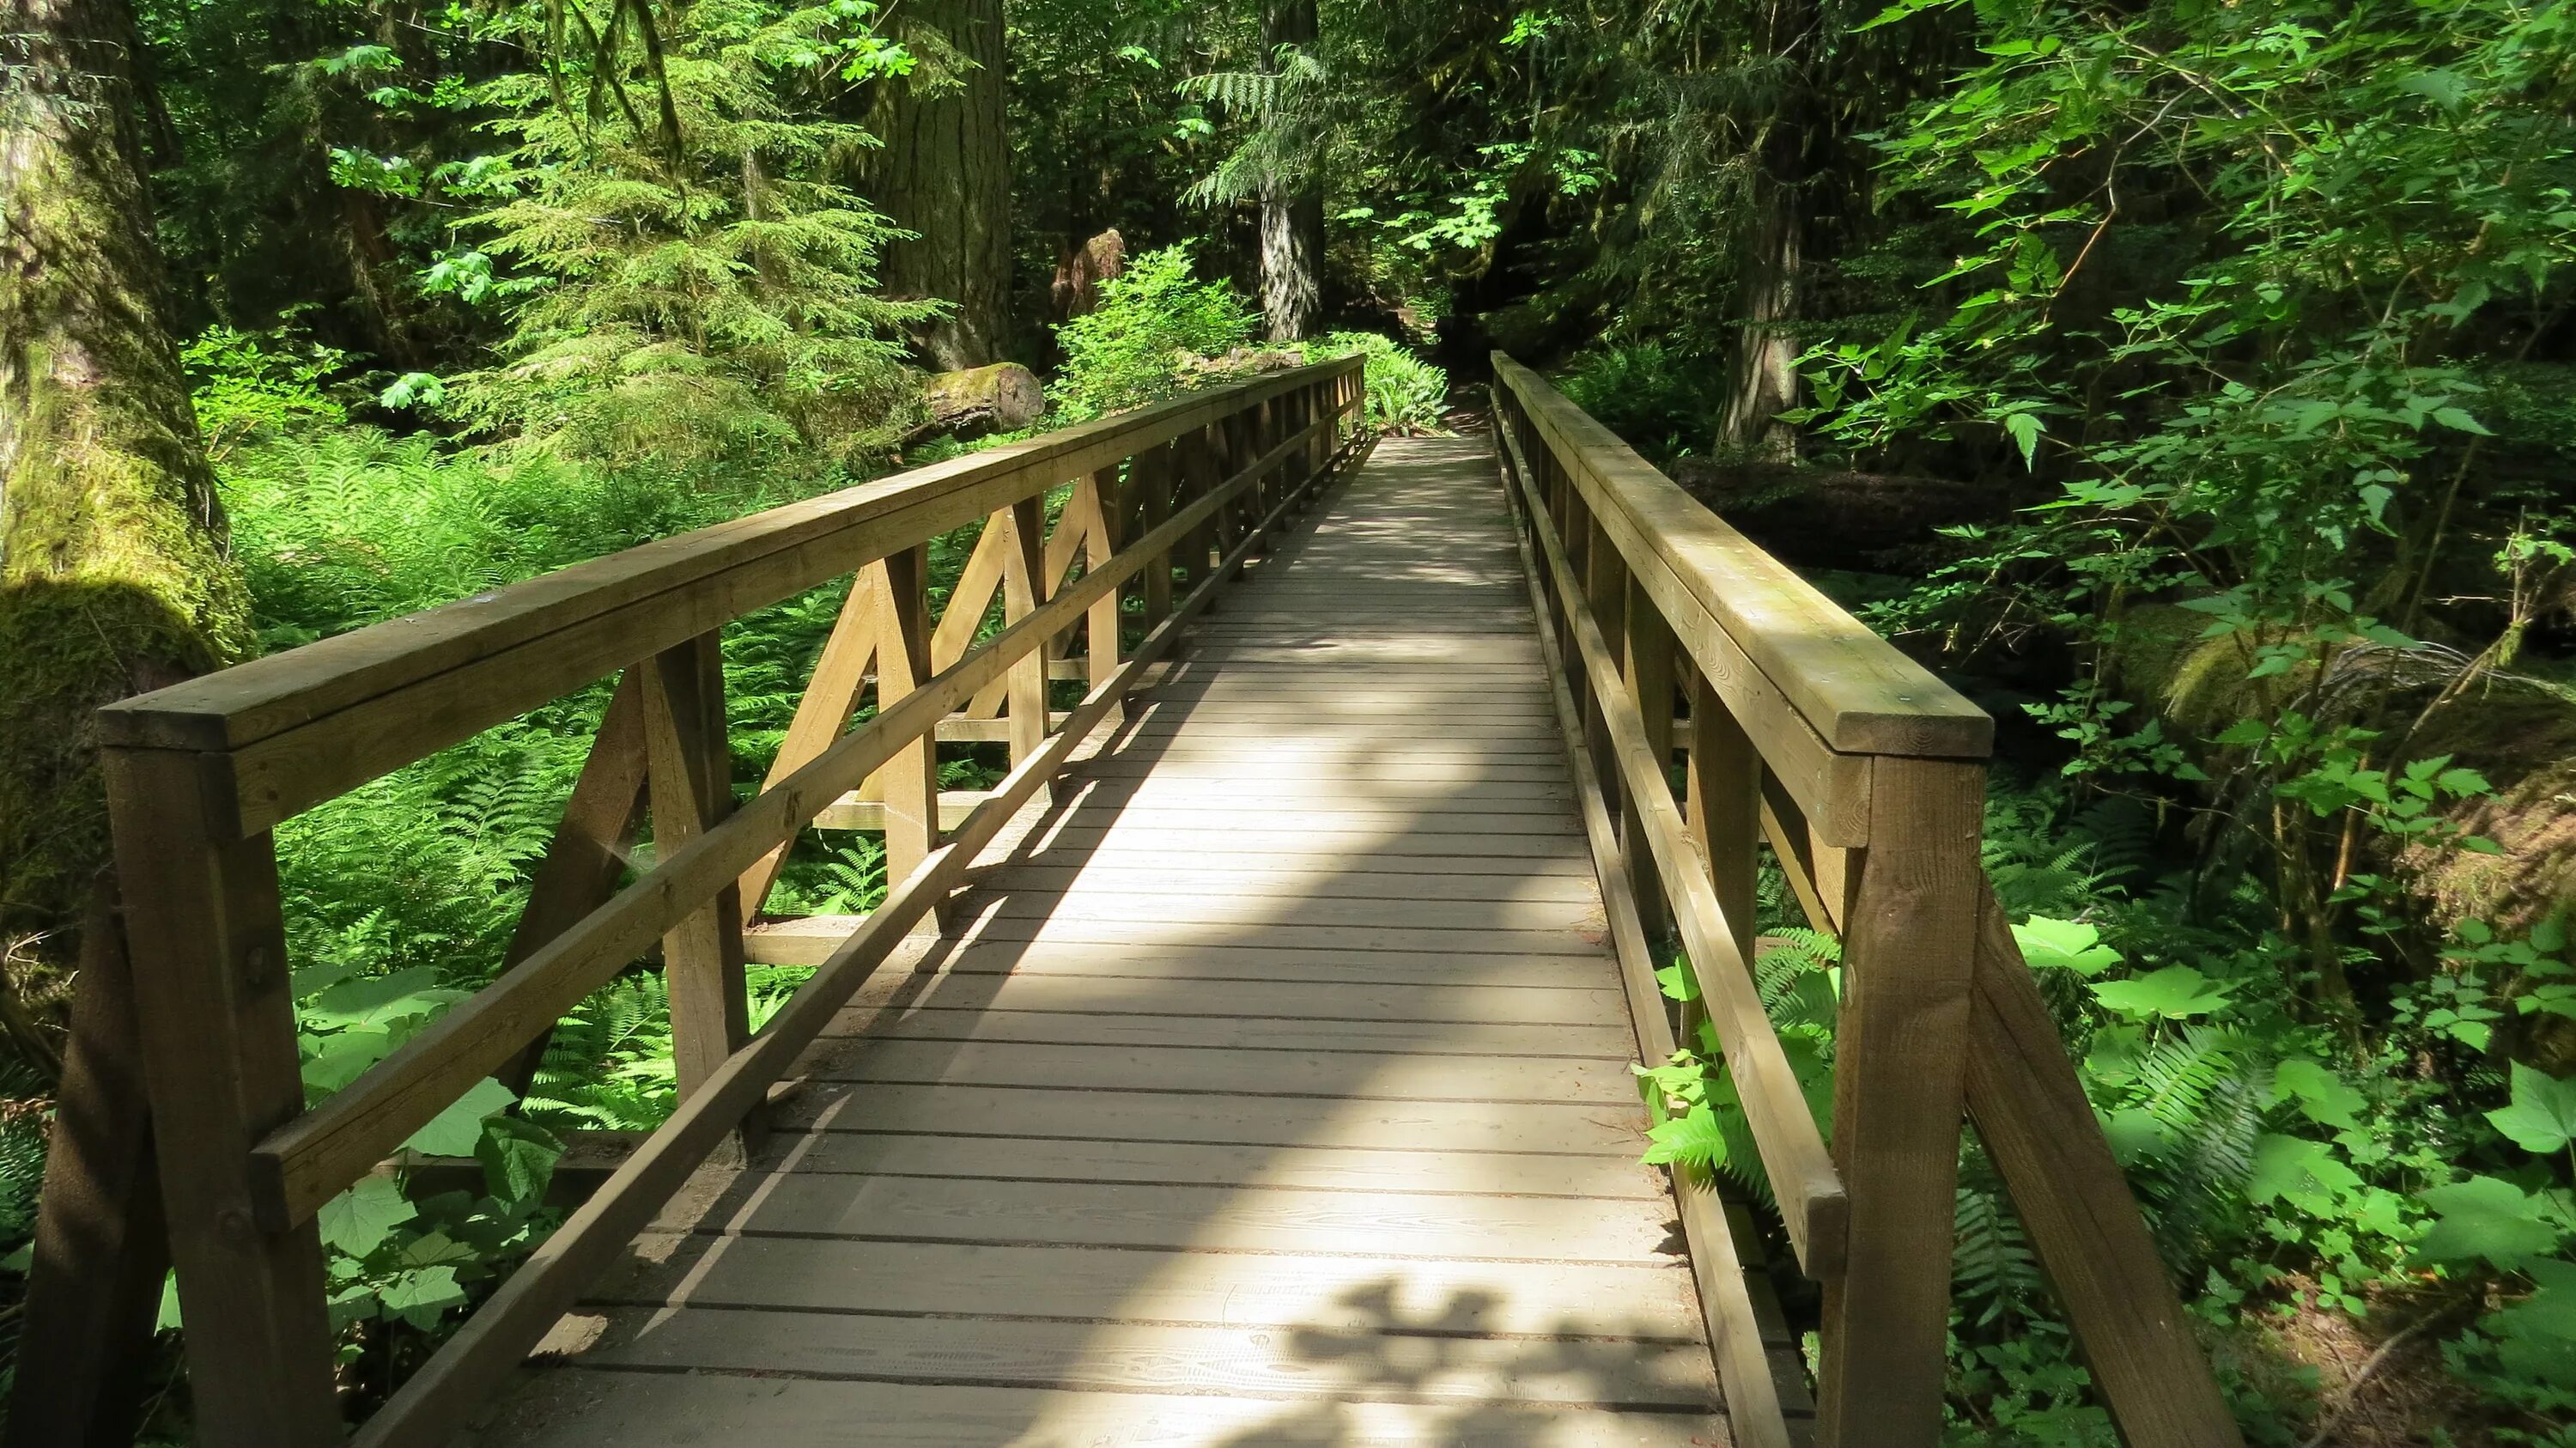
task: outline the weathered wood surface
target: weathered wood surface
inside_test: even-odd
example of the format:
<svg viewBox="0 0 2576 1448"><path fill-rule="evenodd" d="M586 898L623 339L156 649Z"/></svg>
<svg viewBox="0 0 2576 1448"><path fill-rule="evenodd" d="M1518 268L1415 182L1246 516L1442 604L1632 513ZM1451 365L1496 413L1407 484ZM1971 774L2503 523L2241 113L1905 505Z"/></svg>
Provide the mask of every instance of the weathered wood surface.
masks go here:
<svg viewBox="0 0 2576 1448"><path fill-rule="evenodd" d="M1708 1445L1732 1442L1668 1191L1637 1159L1646 1118L1624 1069L1637 1053L1554 722L1503 502L1478 442L1393 441L1193 634L1196 644L1017 840L990 851L921 972L874 979L797 1067L803 1082L750 1171L702 1175L556 1330L549 1357L479 1431L485 1448L646 1448L666 1444L1251 1444ZM853 921L754 932L752 958L816 961Z"/></svg>

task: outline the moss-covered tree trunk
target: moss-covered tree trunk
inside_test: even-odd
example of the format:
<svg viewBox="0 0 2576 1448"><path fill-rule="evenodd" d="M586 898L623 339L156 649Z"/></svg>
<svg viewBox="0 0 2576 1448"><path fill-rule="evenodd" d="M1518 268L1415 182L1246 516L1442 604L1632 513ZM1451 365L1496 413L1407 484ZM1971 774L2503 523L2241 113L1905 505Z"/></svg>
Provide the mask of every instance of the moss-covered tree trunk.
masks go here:
<svg viewBox="0 0 2576 1448"><path fill-rule="evenodd" d="M1323 247L1323 202L1313 185L1272 172L1262 178L1259 201L1259 278L1267 337L1273 341L1293 341L1308 336L1320 307L1320 271ZM1263 8L1261 70L1276 70L1281 46L1312 50L1318 38L1317 0L1267 0Z"/></svg>
<svg viewBox="0 0 2576 1448"><path fill-rule="evenodd" d="M1008 338L1011 259L1009 225L1011 166L1005 126L1005 28L1001 0L914 0L896 12L901 37L929 58L894 94L881 151L868 164L867 193L895 222L919 236L887 248L885 286L893 295L945 299L954 312L923 331L922 348L935 371L965 370L998 361Z"/></svg>
<svg viewBox="0 0 2576 1448"><path fill-rule="evenodd" d="M0 622L0 941L23 963L71 960L84 904L110 858L92 712L101 704L220 665L248 650L247 597L226 553L224 523L166 316L164 282L139 163L132 65L133 25L125 0L3 0L12 73L0 91L0 250Z"/></svg>

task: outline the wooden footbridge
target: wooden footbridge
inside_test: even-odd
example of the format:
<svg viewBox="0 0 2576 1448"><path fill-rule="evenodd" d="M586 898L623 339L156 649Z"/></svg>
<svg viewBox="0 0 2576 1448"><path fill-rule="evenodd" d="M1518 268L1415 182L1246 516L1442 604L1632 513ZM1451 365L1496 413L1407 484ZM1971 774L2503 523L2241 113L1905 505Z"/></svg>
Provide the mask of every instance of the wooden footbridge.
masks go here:
<svg viewBox="0 0 2576 1448"><path fill-rule="evenodd" d="M1820 1445L1928 1448L1940 1438L1955 1169L1963 1120L2001 1169L2109 1406L2138 1448L2206 1448L2238 1441L1978 864L1987 718L1706 512L1523 367L1497 357L1491 436L1375 441L1361 432L1356 361L1272 374L739 520L125 702L104 717L150 1140L67 1128L22 1368L69 1405L12 1424L17 1447L76 1442L125 1352L114 1305L166 1214L203 1448L315 1448L347 1437L316 1215L483 1077L522 1083L554 1022L625 970L668 972L682 1102L354 1433L367 1446L985 1445ZM270 828L296 813L619 670L624 674L501 975L352 1083L309 1106L300 1079ZM1722 1047L1780 1209L1788 1260L1767 1264L1752 1212L1702 1179L1638 1164L1650 1113L1628 1065L1664 1059L1705 1021ZM850 597L765 786L734 788L718 637L730 619L847 575ZM1831 1119L1820 1126L1770 1029L1748 963L1761 841L1845 961ZM893 888L864 918L764 915L783 850L808 827L882 830ZM745 961L816 967L759 1032L746 1030ZM1007 748L1010 773L989 791L941 792L942 752ZM981 522L963 577L934 599L926 543ZM74 1072L104 1102L125 1078L105 1051ZM1653 976L1679 953L1700 998L1676 1007ZM650 867L627 863L649 816Z"/></svg>

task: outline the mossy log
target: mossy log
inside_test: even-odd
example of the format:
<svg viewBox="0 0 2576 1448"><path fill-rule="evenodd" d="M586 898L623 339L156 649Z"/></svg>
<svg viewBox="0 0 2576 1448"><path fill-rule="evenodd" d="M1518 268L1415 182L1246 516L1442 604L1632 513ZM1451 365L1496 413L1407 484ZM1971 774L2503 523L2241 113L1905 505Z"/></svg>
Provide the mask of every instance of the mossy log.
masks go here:
<svg viewBox="0 0 2576 1448"><path fill-rule="evenodd" d="M937 374L926 379L923 392L924 422L914 430L914 436L951 435L962 439L1026 427L1043 415L1045 404L1040 383L1030 370L1015 363L997 363L986 366Z"/></svg>
<svg viewBox="0 0 2576 1448"><path fill-rule="evenodd" d="M18 961L70 961L85 901L110 858L92 718L98 705L238 659L252 647L247 594L226 553L225 526L172 336L134 127L131 16L122 0L10 0L12 121L0 135L0 466L0 787L0 941Z"/></svg>

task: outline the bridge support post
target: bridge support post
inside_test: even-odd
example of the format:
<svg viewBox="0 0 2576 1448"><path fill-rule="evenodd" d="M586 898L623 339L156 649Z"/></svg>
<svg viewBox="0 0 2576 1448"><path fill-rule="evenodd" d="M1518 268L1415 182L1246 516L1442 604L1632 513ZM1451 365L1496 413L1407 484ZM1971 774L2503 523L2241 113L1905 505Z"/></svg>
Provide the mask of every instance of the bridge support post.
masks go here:
<svg viewBox="0 0 2576 1448"><path fill-rule="evenodd" d="M707 632L658 653L641 668L651 816L657 855L663 857L723 822L734 809L719 632ZM673 1031L673 1054L680 1100L691 1098L750 1037L740 884L731 882L664 935L664 960ZM755 1147L762 1127L756 1112L743 1123L742 1148Z"/></svg>
<svg viewBox="0 0 2576 1448"><path fill-rule="evenodd" d="M927 601L928 549L926 543L892 552L870 568L877 571L882 612L877 632L878 665L877 708L880 712L924 685L933 676ZM927 733L905 745L872 777L883 800L885 872L889 889L910 874L939 843L939 808L935 733ZM945 928L944 911L924 916L923 932Z"/></svg>
<svg viewBox="0 0 2576 1448"><path fill-rule="evenodd" d="M317 1223L264 1220L250 1150L261 1138L305 1109L272 835L241 831L231 756L158 748L110 749L103 756L135 974L135 1006L170 1244L188 1337L196 1441L204 1448L332 1448L343 1440L332 1379L333 1347Z"/></svg>
<svg viewBox="0 0 2576 1448"><path fill-rule="evenodd" d="M1984 773L1982 763L1879 755L1872 763L1869 846L1854 855L1856 873L1844 938L1843 995L1837 1038L1832 1152L1850 1199L1848 1254L1844 1275L1825 1285L1819 1448L1933 1448L1941 1434L1956 1186L1982 873L1980 854Z"/></svg>

